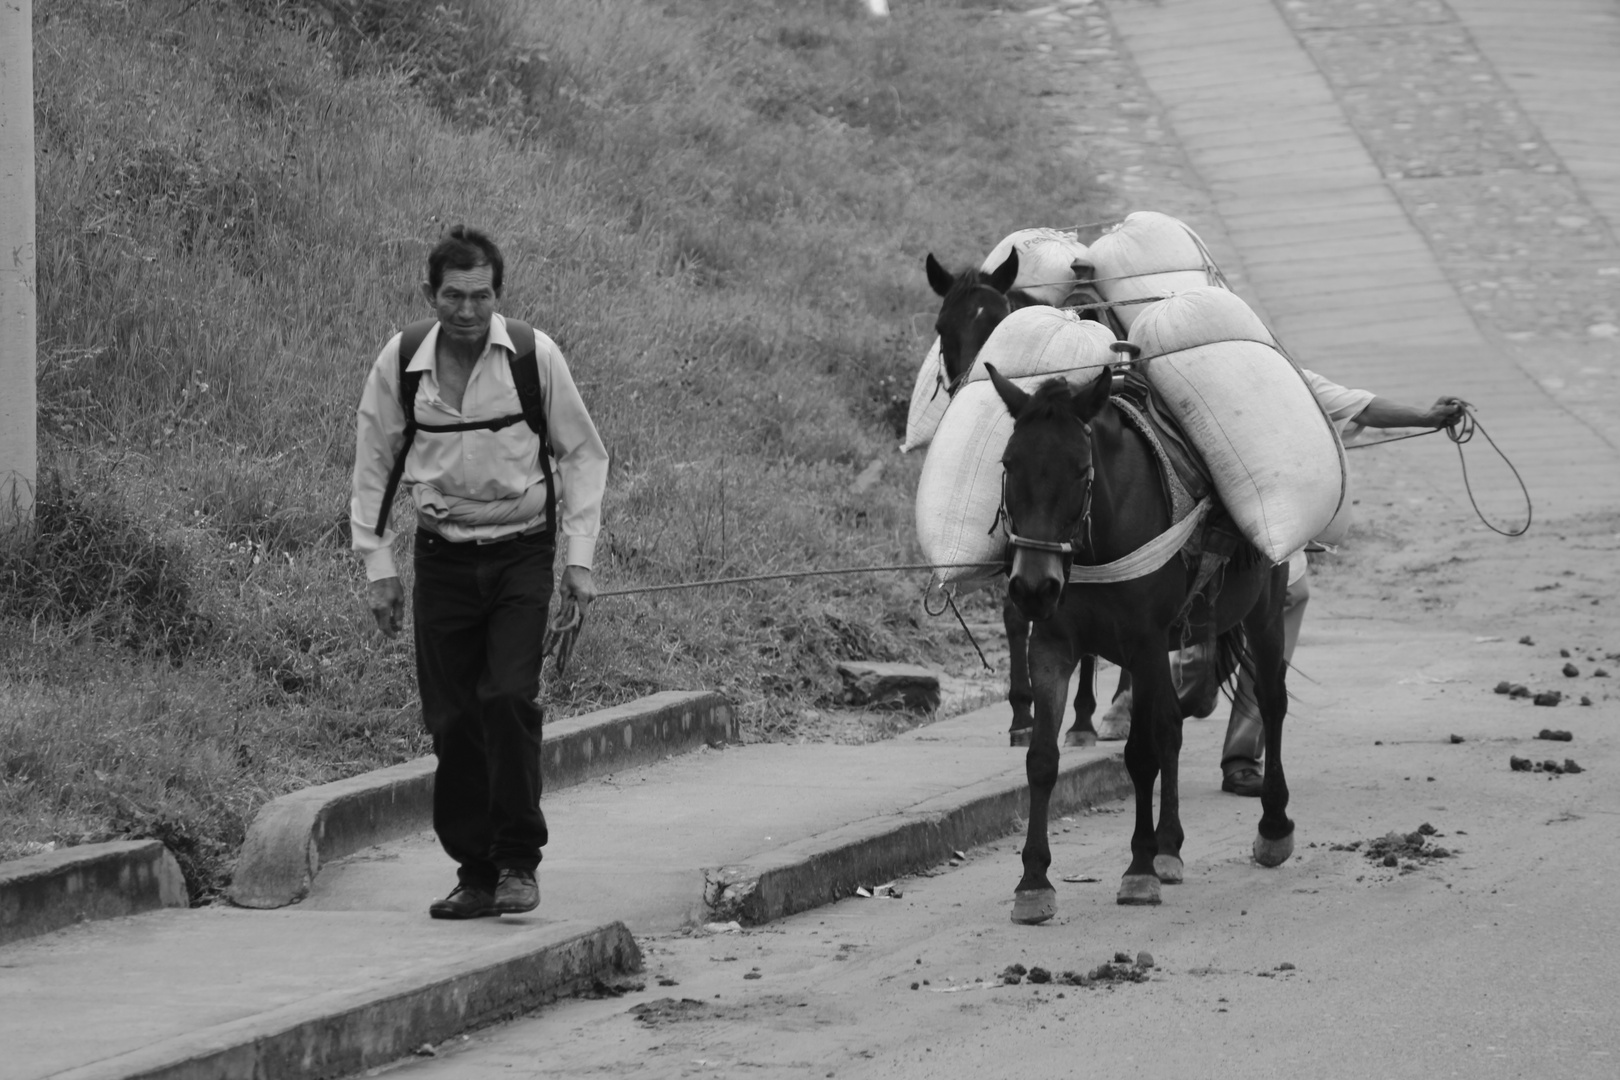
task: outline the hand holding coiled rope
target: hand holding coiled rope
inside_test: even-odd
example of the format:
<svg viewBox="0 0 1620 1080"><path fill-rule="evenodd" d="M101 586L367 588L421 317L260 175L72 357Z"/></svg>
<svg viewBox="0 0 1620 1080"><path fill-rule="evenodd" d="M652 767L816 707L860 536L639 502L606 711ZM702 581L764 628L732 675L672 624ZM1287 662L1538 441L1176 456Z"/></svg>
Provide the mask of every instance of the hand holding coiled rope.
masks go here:
<svg viewBox="0 0 1620 1080"><path fill-rule="evenodd" d="M1450 441L1456 445L1465 488L1475 513L1486 527L1501 535L1512 537L1523 535L1528 529L1533 519L1533 504L1527 488L1518 471L1475 415L1475 406L1461 399L1444 397L1437 403L1436 408L1449 404L1456 406L1455 414L1434 429L1377 441L1347 446L1346 450L1356 450L1444 431ZM1516 529L1500 528L1487 519L1475 500L1462 447L1474 438L1476 432L1483 436L1512 473L1524 497L1526 508L1526 522Z"/></svg>

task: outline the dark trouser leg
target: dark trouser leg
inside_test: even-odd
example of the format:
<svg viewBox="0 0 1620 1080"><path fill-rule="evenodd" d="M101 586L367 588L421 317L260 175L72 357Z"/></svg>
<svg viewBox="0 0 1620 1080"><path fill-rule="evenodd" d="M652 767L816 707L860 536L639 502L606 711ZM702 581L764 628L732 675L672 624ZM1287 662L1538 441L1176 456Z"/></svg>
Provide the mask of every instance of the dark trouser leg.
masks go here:
<svg viewBox="0 0 1620 1080"><path fill-rule="evenodd" d="M1231 762L1258 763L1264 755L1264 730L1255 696L1253 682L1247 673L1240 670L1233 698L1233 705L1223 747L1222 767ZM1284 660L1291 661L1300 632L1309 595L1308 579L1303 577L1288 587L1283 611L1284 625Z"/></svg>
<svg viewBox="0 0 1620 1080"><path fill-rule="evenodd" d="M436 538L418 537L413 605L419 682L425 723L433 734L438 763L435 780L434 827L444 849L459 866L458 876L465 885L493 889L499 868L534 868L547 835L540 809L540 711L536 703L541 645L550 597L554 548L544 538L520 539L496 546L452 545Z"/></svg>
<svg viewBox="0 0 1620 1080"><path fill-rule="evenodd" d="M540 803L542 789L541 766L542 711L537 701L543 656L541 650L553 586L554 547L549 540L519 540L510 546L526 549L501 567L487 624L486 665L476 688L484 725L491 838L489 856L497 869L535 870L549 834Z"/></svg>

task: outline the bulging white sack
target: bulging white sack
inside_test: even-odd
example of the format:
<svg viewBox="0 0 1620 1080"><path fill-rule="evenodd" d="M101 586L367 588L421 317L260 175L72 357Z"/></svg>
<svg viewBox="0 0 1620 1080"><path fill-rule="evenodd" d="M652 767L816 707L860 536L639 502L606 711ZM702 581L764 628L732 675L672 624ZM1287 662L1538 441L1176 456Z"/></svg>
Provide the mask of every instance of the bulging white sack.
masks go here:
<svg viewBox="0 0 1620 1080"><path fill-rule="evenodd" d="M1071 233L1049 228L1033 228L1018 231L1003 239L983 261L982 270L989 273L999 267L1013 249L1019 253L1019 270L1012 287L1026 292L1043 304L1058 305L1066 299L1078 279L1072 264L1077 261L1089 267L1093 261L1088 248Z"/></svg>
<svg viewBox="0 0 1620 1080"><path fill-rule="evenodd" d="M1345 500L1345 456L1337 434L1294 364L1275 347L1273 336L1246 303L1226 289L1206 285L1143 307L1128 337L1143 350L1139 365L1209 467L1217 494L1245 538L1276 564L1329 528Z"/></svg>
<svg viewBox="0 0 1620 1080"><path fill-rule="evenodd" d="M996 575L1006 547L1005 529L995 526L1002 493L1002 457L1015 421L990 381L986 379L965 385L951 402L932 442L919 479L915 507L917 535L924 558L935 567L934 580L946 583L967 582ZM1052 376L1041 375L1011 379L1014 384L1031 393ZM1079 373L1075 381L1085 382L1096 376ZM958 564L993 563L997 565L979 568Z"/></svg>
<svg viewBox="0 0 1620 1080"><path fill-rule="evenodd" d="M1202 241L1190 227L1175 217L1152 211L1136 211L1091 244L1090 251L1099 290L1106 301L1120 301L1167 295L1207 285L1225 285L1225 281ZM1112 308L1128 331L1146 305L1126 303Z"/></svg>
<svg viewBox="0 0 1620 1080"><path fill-rule="evenodd" d="M946 387L940 339L936 337L917 374L908 411L906 433L900 447L902 453L927 446L951 400Z"/></svg>
<svg viewBox="0 0 1620 1080"><path fill-rule="evenodd" d="M994 329L963 384L988 380L987 361L1008 378L1063 374L1079 380L1094 377L1096 370L1116 359L1108 347L1117 339L1105 326L1092 320L1083 320L1078 314L1053 307L1036 306L1017 310ZM903 452L928 445L952 400L947 392L936 340L914 387Z"/></svg>

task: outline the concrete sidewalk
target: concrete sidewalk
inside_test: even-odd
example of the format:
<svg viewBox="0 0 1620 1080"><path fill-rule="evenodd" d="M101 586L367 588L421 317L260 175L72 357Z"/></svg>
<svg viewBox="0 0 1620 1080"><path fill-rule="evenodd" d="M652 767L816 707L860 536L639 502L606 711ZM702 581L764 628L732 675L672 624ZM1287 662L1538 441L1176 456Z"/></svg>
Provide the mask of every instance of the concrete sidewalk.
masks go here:
<svg viewBox="0 0 1620 1080"><path fill-rule="evenodd" d="M707 749L586 782L544 800L553 838L540 872L543 904L535 916L450 923L429 920L426 905L453 885L453 866L428 833L369 848L325 866L304 902L272 912L217 908L155 912L66 929L0 949L0 1009L4 1030L0 1080L45 1078L331 1076L378 1064L419 1046L640 967L631 932L666 931L713 917L709 901L722 903L722 914L758 918L803 909L933 862L1015 828L1024 802L1024 752L1005 746L1006 706L996 705L916 729L890 741L859 746L770 744ZM1117 745L1064 754L1066 806L1117 797L1129 789ZM743 898L725 908L740 882Z"/></svg>

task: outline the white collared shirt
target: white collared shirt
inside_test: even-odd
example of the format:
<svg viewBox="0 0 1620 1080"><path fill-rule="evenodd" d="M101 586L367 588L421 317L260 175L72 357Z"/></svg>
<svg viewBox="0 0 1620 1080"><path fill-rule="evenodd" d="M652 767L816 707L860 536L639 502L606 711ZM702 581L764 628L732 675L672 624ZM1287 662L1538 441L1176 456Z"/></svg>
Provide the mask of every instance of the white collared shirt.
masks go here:
<svg viewBox="0 0 1620 1080"><path fill-rule="evenodd" d="M609 458L557 345L537 329L535 347L552 451L555 456L559 532L567 564L592 568ZM516 498L545 479L538 458L539 438L521 421L499 431L479 430L449 433L417 432L408 454L396 504L414 484L424 484L446 495L487 501ZM391 548L395 534L390 526L379 538L375 528L387 477L403 442L405 417L399 403L398 352L402 335L396 334L384 347L370 370L359 404L351 504L352 547L364 557L368 581L397 576ZM459 411L441 399L436 368L437 325L429 330L406 368L422 373L414 406L419 424L444 425L496 419L522 412L507 358L515 351L502 315L493 315L487 342L468 379ZM472 535L487 540L528 530L543 521L543 512L533 520L471 527Z"/></svg>

